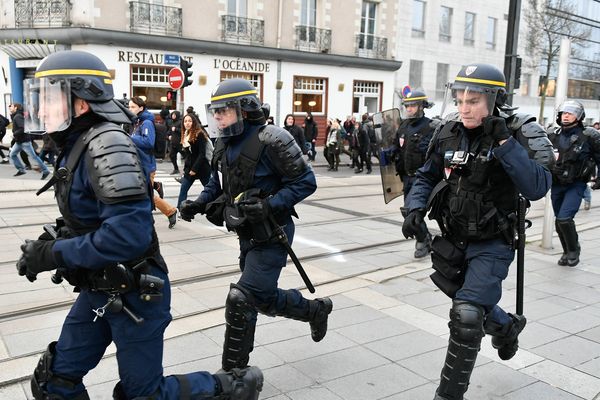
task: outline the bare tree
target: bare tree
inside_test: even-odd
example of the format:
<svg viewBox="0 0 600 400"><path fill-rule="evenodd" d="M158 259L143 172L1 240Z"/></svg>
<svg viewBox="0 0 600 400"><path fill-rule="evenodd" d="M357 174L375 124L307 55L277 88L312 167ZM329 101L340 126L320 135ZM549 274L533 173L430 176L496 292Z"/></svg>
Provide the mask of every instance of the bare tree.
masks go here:
<svg viewBox="0 0 600 400"><path fill-rule="evenodd" d="M550 73L559 55L561 38L565 37L569 38L572 44L582 46L584 41L589 37L590 31L573 19L576 9L574 2L570 0L528 0L528 6L524 14L525 20L528 25L526 44L526 51L529 57L529 67L538 68L538 60L545 69L541 83L541 97L539 117L539 122L543 120L545 102Z"/></svg>

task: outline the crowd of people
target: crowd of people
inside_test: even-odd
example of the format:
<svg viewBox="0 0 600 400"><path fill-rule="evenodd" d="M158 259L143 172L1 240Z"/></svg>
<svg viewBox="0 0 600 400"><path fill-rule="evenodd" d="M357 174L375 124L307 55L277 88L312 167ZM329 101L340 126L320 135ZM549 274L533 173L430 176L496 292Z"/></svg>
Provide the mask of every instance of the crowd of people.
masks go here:
<svg viewBox="0 0 600 400"><path fill-rule="evenodd" d="M41 272L52 271L77 289L78 295L63 324L59 339L50 343L30 377L34 399L89 400L83 379L96 366L112 341L116 344L119 379L113 390L113 399L190 399L257 400L264 383L261 369L250 365L258 313L307 322L313 342L324 339L334 304L329 297L307 299L299 290L279 288L279 277L290 255L310 292L315 290L292 255L297 204L317 191L317 179L310 163L317 159L318 124L309 112L299 127L293 115L286 116L283 129L274 125L253 84L241 78L221 82L212 93L208 114L219 134L214 146L193 108L183 115L165 110L157 122L142 97L131 97L126 106L115 100L109 71L98 57L82 51L60 51L47 56L36 69L33 87L49 95L46 99L28 92L29 109L38 111L24 117L21 104L11 104L11 116L16 139L9 153L20 176L24 169L17 156L22 151L39 166L44 180L50 172L34 151L26 133L44 131L61 150L53 176L40 192L53 186L60 215L53 230L22 244L16 272L33 283ZM581 250L573 220L588 184L600 163L600 131L582 126L585 114L582 104L569 99L558 108L557 129L548 134L530 115L516 113L507 103L506 78L497 67L486 64L464 65L448 88L458 111L434 122L424 115L430 104L425 93L417 90L404 94L402 119L386 114L378 136L367 113L358 122L350 115L345 122L330 118L324 131L324 155L331 171L338 171L341 153L350 155L355 172L372 171L371 157L378 157L380 164L392 165L404 186L403 235L416 238L415 258L432 253L433 281L451 300L448 349L434 400L461 400L466 393L483 337L489 334L501 360L510 360L518 352L520 334L528 323L523 313L509 313L498 306L508 269L520 244L518 235L527 201L540 199L550 190L563 252L558 265L576 266ZM173 229L178 209L183 221L190 222L200 213L210 222L238 235L240 279L231 284L225 300L225 330L220 371L163 376L162 360L164 332L171 320L168 269L161 252L152 214L153 207L160 209ZM162 185L155 180L156 153L166 151L182 183L176 207L166 203ZM423 220L427 214L438 223L441 233L432 238ZM205 187L195 200L187 200L188 190L196 179ZM391 146L379 149L382 131L391 136ZM184 154L183 175L176 155ZM170 144L157 148L157 136Z"/></svg>

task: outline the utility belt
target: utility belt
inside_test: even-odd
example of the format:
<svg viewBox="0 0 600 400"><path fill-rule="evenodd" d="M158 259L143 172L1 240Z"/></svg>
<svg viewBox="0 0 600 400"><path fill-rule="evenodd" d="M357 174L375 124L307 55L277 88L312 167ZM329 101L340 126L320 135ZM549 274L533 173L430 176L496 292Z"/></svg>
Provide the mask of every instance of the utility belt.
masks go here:
<svg viewBox="0 0 600 400"><path fill-rule="evenodd" d="M466 257L466 243L453 241L446 237L437 235L433 238L431 246L432 250L431 256L432 260L432 267L436 271L429 276L436 286L450 298L454 298L457 291L461 288L464 283L464 279L467 266Z"/></svg>

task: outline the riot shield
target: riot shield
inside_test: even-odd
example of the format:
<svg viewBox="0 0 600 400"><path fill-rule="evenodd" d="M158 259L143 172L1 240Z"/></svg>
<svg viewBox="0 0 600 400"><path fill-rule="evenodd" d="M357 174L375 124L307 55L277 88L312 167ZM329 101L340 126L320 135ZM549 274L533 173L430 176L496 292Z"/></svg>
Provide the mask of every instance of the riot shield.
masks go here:
<svg viewBox="0 0 600 400"><path fill-rule="evenodd" d="M377 136L381 143L380 150L380 171L382 182L384 200L386 204L403 194L403 184L400 178L397 174L395 165L396 159L400 153L400 143L396 143L396 135L401 121L399 109L390 109L373 115L374 128Z"/></svg>

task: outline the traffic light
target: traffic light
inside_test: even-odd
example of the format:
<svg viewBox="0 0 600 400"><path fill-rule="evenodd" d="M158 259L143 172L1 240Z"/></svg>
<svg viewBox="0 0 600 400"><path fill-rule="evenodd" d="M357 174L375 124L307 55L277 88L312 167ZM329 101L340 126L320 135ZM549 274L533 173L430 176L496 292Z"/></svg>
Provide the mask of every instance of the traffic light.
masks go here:
<svg viewBox="0 0 600 400"><path fill-rule="evenodd" d="M176 102L177 96L177 91L169 90L168 90L166 95L167 101L171 101L175 100Z"/></svg>
<svg viewBox="0 0 600 400"><path fill-rule="evenodd" d="M516 59L514 75L515 79L514 80L514 89L518 89L520 86L521 68L522 62L522 58L517 56Z"/></svg>
<svg viewBox="0 0 600 400"><path fill-rule="evenodd" d="M193 81L190 79L193 73L194 72L190 70L193 64L193 63L186 60L182 57L180 57L180 68L183 72L183 78L184 80L182 88L192 85Z"/></svg>

